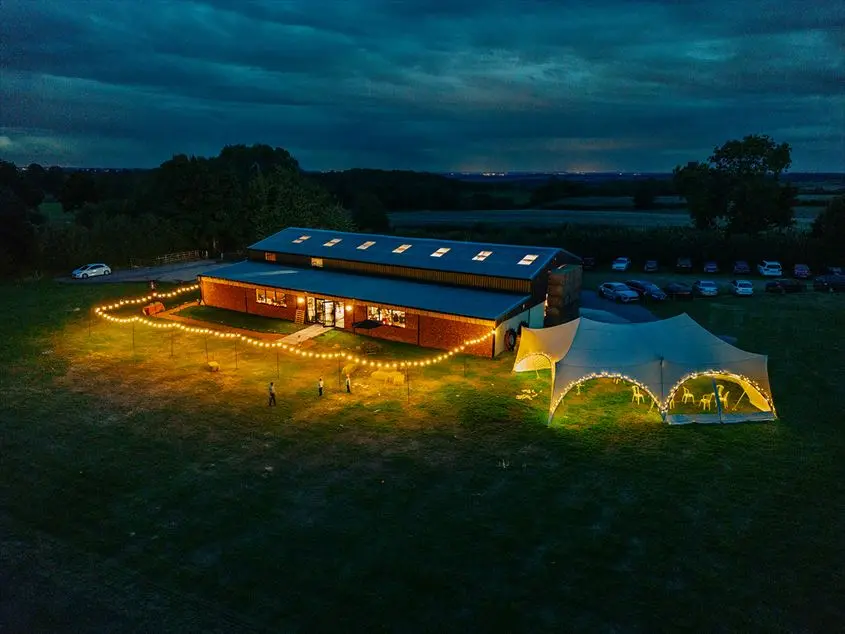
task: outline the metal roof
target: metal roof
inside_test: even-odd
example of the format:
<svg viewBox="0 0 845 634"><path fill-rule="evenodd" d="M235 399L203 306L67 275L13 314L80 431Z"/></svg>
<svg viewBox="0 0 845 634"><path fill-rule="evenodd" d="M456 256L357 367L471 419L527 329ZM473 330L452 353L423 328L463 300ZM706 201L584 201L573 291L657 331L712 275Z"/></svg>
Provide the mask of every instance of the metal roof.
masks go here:
<svg viewBox="0 0 845 634"><path fill-rule="evenodd" d="M280 253L427 269L521 279L531 279L544 270L554 257L564 252L557 248L467 242L333 231L289 227L254 244L249 249Z"/></svg>
<svg viewBox="0 0 845 634"><path fill-rule="evenodd" d="M321 295L468 317L495 320L516 306L530 301L531 296L466 288L446 286L338 272L321 269L304 269L263 262L245 261L217 269L199 277L214 278L242 282L294 291L299 291L317 296Z"/></svg>

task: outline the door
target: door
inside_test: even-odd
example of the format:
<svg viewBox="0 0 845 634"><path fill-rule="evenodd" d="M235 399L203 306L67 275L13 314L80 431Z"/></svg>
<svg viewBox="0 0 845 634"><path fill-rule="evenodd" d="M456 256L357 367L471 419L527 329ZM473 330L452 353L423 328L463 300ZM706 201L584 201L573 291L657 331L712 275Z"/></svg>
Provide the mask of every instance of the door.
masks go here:
<svg viewBox="0 0 845 634"><path fill-rule="evenodd" d="M335 306L335 318L334 323L335 327L340 328L344 328L345 319L344 306L342 303L337 303Z"/></svg>
<svg viewBox="0 0 845 634"><path fill-rule="evenodd" d="M310 323L314 323L317 319L317 314L316 310L317 302L314 297L309 296L307 299L306 322Z"/></svg>
<svg viewBox="0 0 845 634"><path fill-rule="evenodd" d="M325 326L334 326L335 308L335 302L328 300L323 300L320 302L321 306L321 311L320 319L317 320Z"/></svg>

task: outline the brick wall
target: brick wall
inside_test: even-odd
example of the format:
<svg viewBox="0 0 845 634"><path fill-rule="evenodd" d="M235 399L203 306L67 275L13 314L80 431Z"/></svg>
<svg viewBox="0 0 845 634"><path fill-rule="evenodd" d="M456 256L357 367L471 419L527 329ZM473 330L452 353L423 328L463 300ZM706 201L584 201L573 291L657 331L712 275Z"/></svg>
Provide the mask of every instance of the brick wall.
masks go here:
<svg viewBox="0 0 845 634"><path fill-rule="evenodd" d="M438 349L447 350L460 346L466 340L481 337L490 330L490 326L423 315L406 311L406 328L383 326L372 329L353 329L351 324L367 320L367 304L356 302L352 311L345 313L344 330L375 338ZM218 281L203 278L200 283L204 303L210 306L293 321L298 307L304 309L306 304L297 305L297 294L293 292L287 293L287 308L256 303L256 289L231 285ZM465 349L469 354L492 357L493 343L491 338Z"/></svg>
<svg viewBox="0 0 845 634"><path fill-rule="evenodd" d="M205 304L210 306L254 314L267 317L276 318L294 321L297 308L296 295L292 293L286 294L287 306L283 307L257 303L255 289L235 286L202 278L201 283L202 297Z"/></svg>

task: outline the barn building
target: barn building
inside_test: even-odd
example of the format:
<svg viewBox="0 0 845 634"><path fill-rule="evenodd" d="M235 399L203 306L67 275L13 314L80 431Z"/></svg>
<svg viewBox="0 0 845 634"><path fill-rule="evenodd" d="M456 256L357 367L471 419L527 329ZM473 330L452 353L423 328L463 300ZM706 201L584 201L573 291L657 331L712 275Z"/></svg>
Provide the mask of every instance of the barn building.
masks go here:
<svg viewBox="0 0 845 634"><path fill-rule="evenodd" d="M199 276L203 301L206 305L303 323L317 323L363 335L438 349L451 349L495 331L493 336L464 350L476 355L492 357L513 346L513 334L523 323L535 328L544 326L551 271L578 271L577 283L580 287L580 258L559 249L414 238L297 228L287 228L249 247L247 260ZM557 309L571 309L579 289L569 289L565 308L563 295L551 298Z"/></svg>

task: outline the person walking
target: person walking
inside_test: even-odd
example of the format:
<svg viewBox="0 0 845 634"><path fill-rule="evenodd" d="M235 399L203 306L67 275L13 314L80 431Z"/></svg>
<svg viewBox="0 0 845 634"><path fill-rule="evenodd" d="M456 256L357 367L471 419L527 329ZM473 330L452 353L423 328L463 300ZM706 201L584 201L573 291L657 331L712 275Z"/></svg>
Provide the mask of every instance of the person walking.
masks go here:
<svg viewBox="0 0 845 634"><path fill-rule="evenodd" d="M269 384L268 391L269 395L268 406L276 406L276 396L274 382L271 381Z"/></svg>
<svg viewBox="0 0 845 634"><path fill-rule="evenodd" d="M320 377L318 381L318 396L322 397L323 393L323 389L324 385L322 377Z"/></svg>
<svg viewBox="0 0 845 634"><path fill-rule="evenodd" d="M351 393L351 379L349 374L347 374L346 377L346 391L347 393Z"/></svg>

